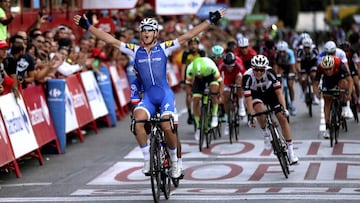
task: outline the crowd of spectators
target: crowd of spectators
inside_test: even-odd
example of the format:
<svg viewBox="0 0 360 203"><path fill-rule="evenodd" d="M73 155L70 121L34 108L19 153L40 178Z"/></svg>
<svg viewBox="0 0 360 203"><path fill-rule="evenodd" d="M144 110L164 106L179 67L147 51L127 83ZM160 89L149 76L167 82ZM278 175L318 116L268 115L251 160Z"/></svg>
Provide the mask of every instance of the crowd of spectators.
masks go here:
<svg viewBox="0 0 360 203"><path fill-rule="evenodd" d="M44 30L40 27L46 20L46 16L39 16L37 21L27 30L23 30L19 31L7 39L8 43L8 51L7 57L3 60L3 64L6 74L14 80L13 89L23 89L30 85L43 84L47 79L58 78L64 78L80 71L91 70L97 71L105 63L114 65L125 69L130 83L134 79L133 68L133 60L118 50L97 39L87 32L78 33L78 30L72 30L71 26L65 25L57 26L50 30ZM159 40L162 41L175 38L188 31L192 27L202 21L197 16L156 16L153 8L143 0L139 0L138 4L135 8L127 10L120 10L116 12L112 12L112 18L116 28L113 34L116 38L126 43L131 43L140 44L138 27L140 20L146 17L156 17L160 25ZM297 33L289 29L282 29L275 32L269 27L256 26L255 24L247 25L236 24L223 19L220 26L214 26L199 35L200 43L200 48L204 50L207 55L211 55L211 48L215 45L220 45L226 49L230 46L237 46L238 39L243 36L247 37L251 46L258 52L261 46L268 40L277 40L282 39L290 42L296 38ZM98 18L105 17L110 13L104 12L93 12L89 11L86 13L92 24L97 24ZM180 70L181 67L181 60L182 52L188 47L183 47L183 49L174 52L170 59L171 63L175 63ZM330 38L331 34L326 37Z"/></svg>

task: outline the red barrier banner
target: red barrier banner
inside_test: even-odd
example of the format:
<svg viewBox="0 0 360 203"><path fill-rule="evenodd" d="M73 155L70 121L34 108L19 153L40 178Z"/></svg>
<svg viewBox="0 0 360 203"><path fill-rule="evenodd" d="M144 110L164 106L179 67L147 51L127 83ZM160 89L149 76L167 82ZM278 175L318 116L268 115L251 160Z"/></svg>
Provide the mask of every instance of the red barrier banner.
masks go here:
<svg viewBox="0 0 360 203"><path fill-rule="evenodd" d="M0 115L0 119L1 117L0 124L0 167L1 167L10 162L14 160L15 160L11 147L11 145L7 135L1 114Z"/></svg>
<svg viewBox="0 0 360 203"><path fill-rule="evenodd" d="M87 124L95 120L92 116L91 110L84 90L82 86L81 80L75 75L72 75L66 79L66 83L69 91L69 93L71 96L72 104L74 108L76 115L79 127L85 126Z"/></svg>
<svg viewBox="0 0 360 203"><path fill-rule="evenodd" d="M46 102L46 97L43 90L42 86L32 86L34 87L29 87L23 90L23 94L24 101L28 111L32 126L34 130L35 136L39 145L42 146L50 142L55 140L57 143L57 138L55 130L52 119L50 115L48 106Z"/></svg>

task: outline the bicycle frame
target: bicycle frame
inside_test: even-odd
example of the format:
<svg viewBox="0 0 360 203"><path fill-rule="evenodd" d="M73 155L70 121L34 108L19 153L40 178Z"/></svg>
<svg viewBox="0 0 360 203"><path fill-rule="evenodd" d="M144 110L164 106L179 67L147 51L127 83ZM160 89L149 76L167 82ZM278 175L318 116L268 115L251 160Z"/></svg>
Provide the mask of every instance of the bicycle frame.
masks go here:
<svg viewBox="0 0 360 203"><path fill-rule="evenodd" d="M343 89L333 88L335 89L325 90L321 90L323 94L331 95L332 97L331 105L330 110L330 118L329 122L330 126L329 132L330 130L330 146L333 147L335 140L335 144L339 143L338 142L338 139L340 126L342 126L347 132L347 126L346 119L341 116L342 108L341 110L341 105L340 94L342 93L346 93L347 91Z"/></svg>
<svg viewBox="0 0 360 203"><path fill-rule="evenodd" d="M287 152L287 145L285 139L282 135L278 130L278 126L277 124L272 117L272 115L280 108L269 109L271 108L267 107L267 110L257 113L252 116L256 117L254 116L266 115L266 126L270 132L271 136L271 142L274 154L275 154L278 159L284 175L286 179L290 173L289 167L290 163L289 158Z"/></svg>
<svg viewBox="0 0 360 203"><path fill-rule="evenodd" d="M312 89L311 79L309 74L308 74L306 79L307 91L305 95L305 102L308 108L308 112L310 117L312 117L312 104L314 97L314 95Z"/></svg>
<svg viewBox="0 0 360 203"><path fill-rule="evenodd" d="M211 140L210 132L209 132L211 128L210 126L211 120L211 113L212 103L211 94L209 88L210 87L206 87L203 93L201 103L201 107L200 126L200 132L199 147L199 151L202 151L203 144L205 140L206 140L206 148L210 148L209 147Z"/></svg>
<svg viewBox="0 0 360 203"><path fill-rule="evenodd" d="M167 145L164 137L164 133L160 125L161 122L170 122L171 127L173 131L175 131L174 120L172 116L168 119L164 119L160 118L160 114L156 113L154 117L150 118L150 120L132 120L131 128L134 129L136 123L144 122L148 122L151 124L150 143L150 175L152 190L153 198L156 203L160 201L160 194L162 190L166 199L170 198L170 193L171 177L170 173L171 163L169 154L167 149Z"/></svg>

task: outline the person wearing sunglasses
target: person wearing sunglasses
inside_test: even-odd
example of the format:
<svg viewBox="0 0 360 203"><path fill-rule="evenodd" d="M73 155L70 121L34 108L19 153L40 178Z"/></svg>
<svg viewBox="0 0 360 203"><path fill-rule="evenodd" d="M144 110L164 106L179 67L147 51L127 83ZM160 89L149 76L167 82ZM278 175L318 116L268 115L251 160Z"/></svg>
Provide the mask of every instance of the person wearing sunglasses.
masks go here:
<svg viewBox="0 0 360 203"><path fill-rule="evenodd" d="M212 112L211 127L213 128L218 126L218 113L219 101L218 96L223 94L223 79L221 76L217 66L211 58L207 57L197 57L193 62L188 65L186 75L186 84L192 84L192 98L194 119L196 130L194 136L195 140L199 140L200 136L200 103L206 86L208 86L211 94L212 103L211 114Z"/></svg>
<svg viewBox="0 0 360 203"><path fill-rule="evenodd" d="M122 52L134 58L134 69L138 77L141 81L144 89L143 98L133 111L133 117L135 121L149 119L154 116L158 109L160 109L160 114L162 119L168 119L175 114L175 96L168 83L166 72L167 68L168 56L174 51L178 49L192 38L196 36L201 32L206 30L212 25L216 25L225 14L225 9L221 8L214 12L209 12L209 18L175 39L161 42L158 41L159 33L159 26L158 21L154 18L144 18L139 25L140 37L142 46L136 44L123 42L115 38L110 34L103 31L90 24L89 20L85 16L75 15L73 18L74 23L94 35L97 39L101 40L118 49ZM177 137L171 128L170 122L162 122L161 128L164 132L172 165L170 175L174 178L180 177L181 171L178 161L177 154ZM150 167L150 155L147 135L143 123L138 122L135 126L134 134L144 158L144 166L142 171L145 175L149 175Z"/></svg>
<svg viewBox="0 0 360 203"><path fill-rule="evenodd" d="M347 111L346 103L350 100L353 88L353 81L349 72L345 65L339 57L330 55L325 55L327 56L322 57L321 62L316 73L315 79L313 83L313 87L314 93L317 97L320 97L319 88L320 79L322 79L322 89L326 89L330 90L336 87L347 90L347 94L341 96L342 102L342 116L345 116L348 110ZM324 102L324 114L326 126L326 131L323 136L327 140L329 137L329 130L330 124L329 126L330 114L330 108L332 100L332 96L323 94Z"/></svg>
<svg viewBox="0 0 360 203"><path fill-rule="evenodd" d="M301 97L304 102L306 93L308 90L307 82L309 76L311 81L313 81L316 74L317 66L317 57L319 53L318 49L315 45L310 37L308 37L303 39L301 44L298 48L296 52L296 68L300 73L301 75L300 82L302 89L302 93ZM311 102L315 105L317 105L321 102L316 98L318 97L313 97L313 102Z"/></svg>
<svg viewBox="0 0 360 203"><path fill-rule="evenodd" d="M252 57L257 55L257 52L250 46L249 39L246 37L240 37L238 40L238 51L234 51L234 53L238 53L237 56L239 56L242 60L245 66L246 70L250 68L251 68L251 61Z"/></svg>
<svg viewBox="0 0 360 203"><path fill-rule="evenodd" d="M295 64L296 64L295 55L294 51L290 48L289 47L287 42L282 40L277 43L276 47L277 51L275 57L273 68L276 73L280 79L282 76L282 80L287 80L288 87L290 99L289 105L290 115L292 116L296 116L296 108L294 104L295 94L294 87L294 83L295 77L297 72ZM287 97L286 100L288 100ZM286 81L281 81L284 82Z"/></svg>
<svg viewBox="0 0 360 203"><path fill-rule="evenodd" d="M331 41L327 41L324 45L323 51L319 53L318 57L317 58L318 65L320 65L323 58L325 56L329 55L338 57L344 65L348 72L351 73L350 70L347 57L346 58L346 54L342 49L338 48L335 42L330 40ZM353 114L350 108L350 102L347 102L346 106L345 117L345 118L349 119L353 118Z"/></svg>
<svg viewBox="0 0 360 203"><path fill-rule="evenodd" d="M182 83L186 82L185 81L186 75L186 69L187 67L195 58L200 57L204 57L206 54L204 50L199 48L200 43L200 39L197 37L192 37L188 42L188 49L183 52L181 62L182 63L181 67L181 71ZM191 109L191 99L192 101L191 94L191 85L185 85L184 90L185 88L186 95L185 102L186 100L186 105L188 113L187 124L192 125L194 121L193 120L193 115Z"/></svg>
<svg viewBox="0 0 360 203"><path fill-rule="evenodd" d="M224 82L224 88L223 95L221 95L222 101L223 101L221 106L224 110L224 117L223 121L227 123L227 115L229 111L230 102L230 85L241 85L242 77L243 73L245 72L245 68L243 64L241 59L232 52L227 52L223 57L219 64L219 70ZM243 93L241 88L236 88L236 95L238 99L239 107L239 117L245 117L246 113L244 104ZM229 134L229 126L225 126L224 132L225 136Z"/></svg>
<svg viewBox="0 0 360 203"><path fill-rule="evenodd" d="M258 116L255 120L253 114L265 111L267 104L272 109L278 109L275 113L281 127L282 133L287 142L289 159L290 159L290 164L294 164L298 162L299 158L295 155L293 147L293 141L291 129L287 119L289 113L287 109L286 109L284 97L281 88L281 84L276 75L273 69L269 66L269 62L266 56L262 55L256 55L251 60L251 64L252 68L247 70L244 75L242 81L242 85L244 92L245 102L248 115L248 124L251 128L256 126L256 122L258 120L264 140L265 149L271 149L271 141L270 134L266 127L266 118L264 115Z"/></svg>

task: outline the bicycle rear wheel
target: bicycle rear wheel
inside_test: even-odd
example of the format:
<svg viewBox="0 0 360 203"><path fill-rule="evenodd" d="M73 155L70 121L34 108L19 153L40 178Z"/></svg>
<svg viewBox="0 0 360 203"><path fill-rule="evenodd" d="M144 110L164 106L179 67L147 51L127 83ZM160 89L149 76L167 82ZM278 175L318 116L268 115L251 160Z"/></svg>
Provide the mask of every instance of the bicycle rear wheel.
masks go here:
<svg viewBox="0 0 360 203"><path fill-rule="evenodd" d="M162 179L161 174L160 152L159 148L159 144L155 138L154 137L151 139L150 148L150 172L152 191L154 202L158 203L160 199L161 187L161 183ZM157 135L152 135L155 136Z"/></svg>
<svg viewBox="0 0 360 203"><path fill-rule="evenodd" d="M277 156L279 162L282 169L283 175L284 173L285 178L288 178L289 172L289 164L286 151L285 150L281 144L280 136L281 136L274 126L270 126L269 129L271 133L272 137L272 141L271 141L275 155Z"/></svg>

